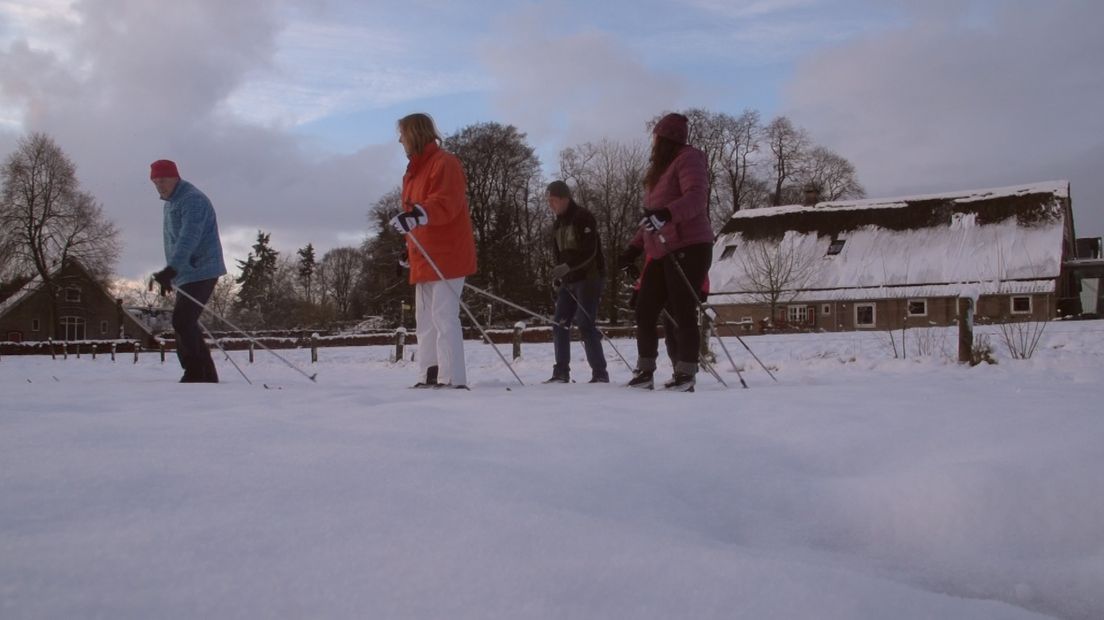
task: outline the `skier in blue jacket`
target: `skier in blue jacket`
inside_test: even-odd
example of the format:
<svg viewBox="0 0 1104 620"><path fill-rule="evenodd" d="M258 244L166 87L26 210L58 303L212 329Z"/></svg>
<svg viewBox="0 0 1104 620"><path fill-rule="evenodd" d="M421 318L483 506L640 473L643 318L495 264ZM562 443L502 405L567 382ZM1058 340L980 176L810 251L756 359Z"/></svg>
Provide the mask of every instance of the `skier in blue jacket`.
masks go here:
<svg viewBox="0 0 1104 620"><path fill-rule="evenodd" d="M166 267L152 276L160 286L163 295L176 288L186 293L205 305L213 292L219 277L227 273L223 258L215 212L208 197L190 183L181 179L175 163L169 160L158 160L151 164L150 178L164 204L163 232ZM184 371L181 383L218 383L218 375L198 322L203 308L184 295L177 295L175 302L172 321L176 337L177 356Z"/></svg>

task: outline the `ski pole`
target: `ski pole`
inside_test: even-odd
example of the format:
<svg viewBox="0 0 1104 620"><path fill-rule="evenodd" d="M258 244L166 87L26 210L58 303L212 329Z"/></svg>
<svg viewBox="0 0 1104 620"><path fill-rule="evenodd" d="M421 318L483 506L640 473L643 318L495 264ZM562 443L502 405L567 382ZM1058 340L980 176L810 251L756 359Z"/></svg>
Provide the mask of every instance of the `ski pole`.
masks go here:
<svg viewBox="0 0 1104 620"><path fill-rule="evenodd" d="M670 251L665 238L662 234L657 232L657 236L667 251L682 279L689 289L694 299L698 300L697 304L700 310L711 307L700 301L698 293L683 269L676 255ZM760 359L759 359L737 333L736 338L745 348L773 380L777 382L777 379ZM714 335L722 348L734 369L738 371L734 361L723 340L714 331Z"/></svg>
<svg viewBox="0 0 1104 620"><path fill-rule="evenodd" d="M557 321L550 317L542 315L510 301L496 295L490 292L465 282L464 286L470 289L474 292L481 294L489 298L521 311L531 316L544 321L550 324L557 325L562 325L562 323Z"/></svg>
<svg viewBox="0 0 1104 620"><path fill-rule="evenodd" d="M486 341L491 345L497 355L508 368L520 385L525 385L512 366L498 348L475 317L468 306L462 299L460 292L455 290L447 280L435 262L415 236L408 232L404 235L412 241L421 254L431 266L439 278L454 295L462 308L481 333Z"/></svg>
<svg viewBox="0 0 1104 620"><path fill-rule="evenodd" d="M227 361L229 361L242 376L246 380L248 384L252 385L252 382L240 367L233 359L222 345L220 341L214 336L202 321L196 321L199 325L207 335L207 336L213 340L218 348L224 355Z"/></svg>
<svg viewBox="0 0 1104 620"><path fill-rule="evenodd" d="M631 373L634 370L617 348L613 342L597 324L595 318L591 316L579 301L572 291L564 285L561 284L561 289L567 292L575 302L577 309L583 313L592 324L601 336L603 340L609 342L616 354L626 366Z"/></svg>
<svg viewBox="0 0 1104 620"><path fill-rule="evenodd" d="M191 295L177 286L173 285L173 290L195 303L204 310L209 312L213 316L223 322L255 344L269 352L286 365L304 376L313 382L316 382L317 373L309 374L261 342L251 336L226 318L211 310L207 306Z"/></svg>

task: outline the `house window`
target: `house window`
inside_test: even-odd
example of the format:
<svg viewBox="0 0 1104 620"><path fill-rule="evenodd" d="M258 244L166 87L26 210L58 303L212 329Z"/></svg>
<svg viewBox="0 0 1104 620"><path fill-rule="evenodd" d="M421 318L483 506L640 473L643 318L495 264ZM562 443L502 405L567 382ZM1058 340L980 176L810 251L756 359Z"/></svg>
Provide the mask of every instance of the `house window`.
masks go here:
<svg viewBox="0 0 1104 620"><path fill-rule="evenodd" d="M927 303L926 299L912 299L908 301L908 317L922 317L927 316Z"/></svg>
<svg viewBox="0 0 1104 620"><path fill-rule="evenodd" d="M735 252L737 248L737 244L735 244L725 246L720 258L723 260L731 257Z"/></svg>
<svg viewBox="0 0 1104 620"><path fill-rule="evenodd" d="M855 317L855 327L874 327L876 320L876 312L875 305L871 303L858 303L854 305Z"/></svg>
<svg viewBox="0 0 1104 620"><path fill-rule="evenodd" d="M81 302L81 293L80 289L76 288L65 288L65 302Z"/></svg>
<svg viewBox="0 0 1104 620"><path fill-rule="evenodd" d="M100 323L100 331L101 335L107 335L109 328L109 322L103 319Z"/></svg>
<svg viewBox="0 0 1104 620"><path fill-rule="evenodd" d="M31 330L32 332L36 332L40 331L40 320L38 319L32 319L31 324Z"/></svg>
<svg viewBox="0 0 1104 620"><path fill-rule="evenodd" d="M1011 314L1030 314L1032 311L1032 296L1012 296L1011 301Z"/></svg>
<svg viewBox="0 0 1104 620"><path fill-rule="evenodd" d="M831 314L831 305L829 304L823 304L821 308L821 311L822 315L827 316Z"/></svg>
<svg viewBox="0 0 1104 620"><path fill-rule="evenodd" d="M845 243L845 239L833 239L827 251L827 255L831 256L840 254L843 248Z"/></svg>
<svg viewBox="0 0 1104 620"><path fill-rule="evenodd" d="M749 324L753 322L753 320L751 316L743 316L741 319L741 323L749 323Z"/></svg>
<svg viewBox="0 0 1104 620"><path fill-rule="evenodd" d="M60 323L65 340L85 340L85 319L78 317L64 316L60 318Z"/></svg>
<svg viewBox="0 0 1104 620"><path fill-rule="evenodd" d="M804 305L790 305L788 308L787 318L789 323L794 324L802 324L808 322L808 307Z"/></svg>

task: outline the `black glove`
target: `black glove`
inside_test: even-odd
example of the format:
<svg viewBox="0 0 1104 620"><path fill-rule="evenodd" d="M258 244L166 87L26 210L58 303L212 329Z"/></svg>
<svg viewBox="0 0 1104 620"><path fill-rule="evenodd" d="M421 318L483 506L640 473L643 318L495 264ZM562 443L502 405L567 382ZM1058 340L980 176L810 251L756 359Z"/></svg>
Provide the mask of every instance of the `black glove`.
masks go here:
<svg viewBox="0 0 1104 620"><path fill-rule="evenodd" d="M177 271L172 266L167 266L160 271L153 274L152 281L155 281L160 287L160 295L165 297L172 288L172 280L177 275ZM150 290L152 290L152 282L151 283Z"/></svg>
<svg viewBox="0 0 1104 620"><path fill-rule="evenodd" d="M652 232L658 232L666 223L670 222L672 218L670 210L666 208L655 210L645 210L643 219L640 224L648 230Z"/></svg>
<svg viewBox="0 0 1104 620"><path fill-rule="evenodd" d="M636 266L635 261L643 252L642 248L634 245L630 245L619 255L617 260L618 268L624 272L633 280L639 277L639 271Z"/></svg>
<svg viewBox="0 0 1104 620"><path fill-rule="evenodd" d="M396 264L395 269L396 277L402 278L409 268L409 259L408 252L404 250Z"/></svg>
<svg viewBox="0 0 1104 620"><path fill-rule="evenodd" d="M428 216L421 205L414 204L410 211L404 212L397 215L390 220L392 227L399 233L405 235L417 227L428 223Z"/></svg>
<svg viewBox="0 0 1104 620"><path fill-rule="evenodd" d="M562 280L562 278L568 274L571 270L569 265L565 263L560 263L552 268L550 274L554 280Z"/></svg>

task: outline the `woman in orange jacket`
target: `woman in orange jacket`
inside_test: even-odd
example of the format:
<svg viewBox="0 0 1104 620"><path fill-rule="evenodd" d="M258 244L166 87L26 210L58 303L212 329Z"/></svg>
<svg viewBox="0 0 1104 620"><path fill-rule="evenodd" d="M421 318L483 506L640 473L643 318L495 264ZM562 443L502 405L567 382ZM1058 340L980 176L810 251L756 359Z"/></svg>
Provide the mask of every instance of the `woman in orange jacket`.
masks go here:
<svg viewBox="0 0 1104 620"><path fill-rule="evenodd" d="M418 112L398 120L399 141L403 146L409 160L402 187L403 212L393 218L390 223L399 233L416 238L425 255L409 237L406 241L410 267L410 282L415 285L416 327L421 377L414 387L436 387L445 386L467 389L459 306L465 278L476 272L476 255L474 237L466 194L466 179L460 160L440 148L441 139L431 118Z"/></svg>

